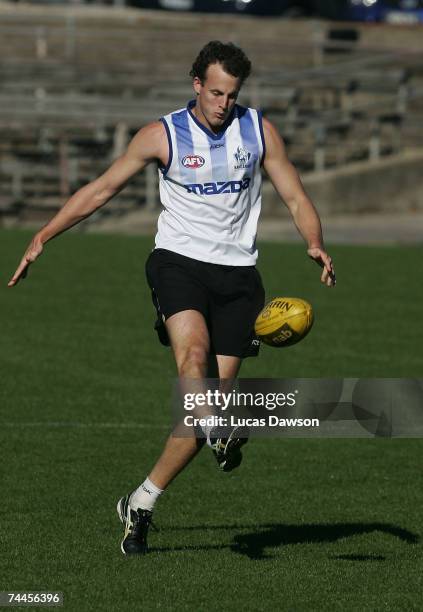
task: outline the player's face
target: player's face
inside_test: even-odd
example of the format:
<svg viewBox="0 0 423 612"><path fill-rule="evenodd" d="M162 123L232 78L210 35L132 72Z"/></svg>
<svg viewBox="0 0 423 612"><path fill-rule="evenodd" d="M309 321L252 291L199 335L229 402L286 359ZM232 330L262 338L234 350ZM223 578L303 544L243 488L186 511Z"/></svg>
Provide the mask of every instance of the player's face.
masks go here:
<svg viewBox="0 0 423 612"><path fill-rule="evenodd" d="M241 86L240 79L229 74L224 69L220 63L212 64L208 67L204 81L202 82L196 77L193 82L194 89L197 95L196 101L196 105L193 110L198 120L211 130L215 131L219 131L225 122L234 106Z"/></svg>

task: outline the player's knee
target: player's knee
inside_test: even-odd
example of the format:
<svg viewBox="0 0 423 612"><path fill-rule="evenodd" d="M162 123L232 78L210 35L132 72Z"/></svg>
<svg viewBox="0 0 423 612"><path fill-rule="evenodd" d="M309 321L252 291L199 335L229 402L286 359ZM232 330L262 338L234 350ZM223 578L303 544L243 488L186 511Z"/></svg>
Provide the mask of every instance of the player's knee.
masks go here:
<svg viewBox="0 0 423 612"><path fill-rule="evenodd" d="M178 371L180 376L194 377L201 376L205 376L207 368L208 355L207 352L206 347L199 344L194 344L185 349L180 356L178 360Z"/></svg>

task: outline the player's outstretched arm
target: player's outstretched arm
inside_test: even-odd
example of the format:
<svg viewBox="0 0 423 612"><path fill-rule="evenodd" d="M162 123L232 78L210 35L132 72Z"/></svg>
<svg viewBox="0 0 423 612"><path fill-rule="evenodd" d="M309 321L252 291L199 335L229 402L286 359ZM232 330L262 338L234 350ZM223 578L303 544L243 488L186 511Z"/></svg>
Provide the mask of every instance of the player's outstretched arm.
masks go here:
<svg viewBox="0 0 423 612"><path fill-rule="evenodd" d="M334 286L336 282L334 269L331 258L326 252L324 248L320 218L312 202L306 193L296 170L292 163L288 159L283 141L274 125L267 120L263 118L263 128L266 147L266 152L264 162L264 168L276 190L289 209L296 226L308 245L307 254L322 267L321 282L328 286Z"/></svg>
<svg viewBox="0 0 423 612"><path fill-rule="evenodd" d="M165 131L161 122L155 122L139 130L130 143L126 152L112 164L106 172L95 180L78 190L64 205L60 210L33 238L8 285L11 288L27 275L29 266L39 257L43 250L43 245L48 241L88 217L121 191L130 178L140 171L150 162L159 159L161 163L166 164L167 148L167 141Z"/></svg>

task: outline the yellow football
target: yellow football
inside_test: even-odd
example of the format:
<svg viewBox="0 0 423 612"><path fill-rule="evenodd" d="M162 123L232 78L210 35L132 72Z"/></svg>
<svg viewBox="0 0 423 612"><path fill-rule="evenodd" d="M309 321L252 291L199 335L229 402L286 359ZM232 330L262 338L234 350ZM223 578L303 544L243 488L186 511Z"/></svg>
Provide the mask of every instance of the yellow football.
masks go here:
<svg viewBox="0 0 423 612"><path fill-rule="evenodd" d="M306 301L302 299L293 297L275 297L268 303L265 306L258 316L255 323L255 332L257 336L261 341L270 346L277 347L291 346L304 338L311 329L314 319L312 306Z"/></svg>

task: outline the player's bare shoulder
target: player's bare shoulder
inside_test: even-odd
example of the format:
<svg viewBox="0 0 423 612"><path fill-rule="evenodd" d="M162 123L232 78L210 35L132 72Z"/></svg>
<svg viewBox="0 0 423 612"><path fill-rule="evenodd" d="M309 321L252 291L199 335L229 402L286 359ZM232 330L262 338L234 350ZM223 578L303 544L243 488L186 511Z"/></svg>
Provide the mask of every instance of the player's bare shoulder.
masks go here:
<svg viewBox="0 0 423 612"><path fill-rule="evenodd" d="M266 133L273 134L278 133L277 129L271 121L265 117L262 118L263 127L263 131Z"/></svg>
<svg viewBox="0 0 423 612"><path fill-rule="evenodd" d="M168 160L169 152L168 142L165 127L161 121L155 121L143 127L136 133L131 142L128 149L128 153L141 158L146 161L158 160L161 164L165 166Z"/></svg>
<svg viewBox="0 0 423 612"><path fill-rule="evenodd" d="M264 137L266 145L266 149L274 147L284 147L283 139L279 131L275 125L271 121L264 117L263 118L263 129Z"/></svg>
<svg viewBox="0 0 423 612"><path fill-rule="evenodd" d="M266 150L266 154L264 162L265 169L268 170L269 163L276 161L280 164L288 161L286 154L285 145L282 137L279 131L271 121L263 117L263 131Z"/></svg>

